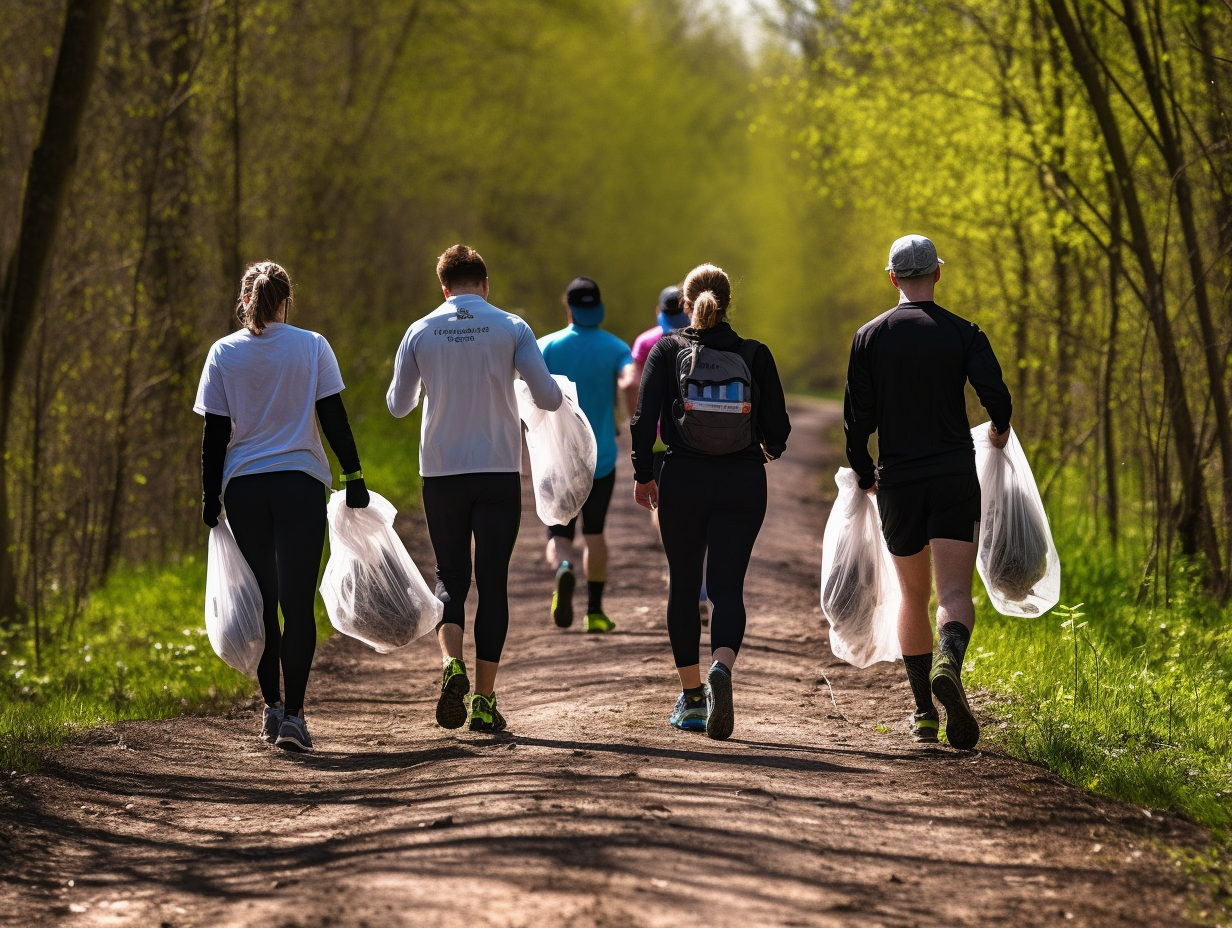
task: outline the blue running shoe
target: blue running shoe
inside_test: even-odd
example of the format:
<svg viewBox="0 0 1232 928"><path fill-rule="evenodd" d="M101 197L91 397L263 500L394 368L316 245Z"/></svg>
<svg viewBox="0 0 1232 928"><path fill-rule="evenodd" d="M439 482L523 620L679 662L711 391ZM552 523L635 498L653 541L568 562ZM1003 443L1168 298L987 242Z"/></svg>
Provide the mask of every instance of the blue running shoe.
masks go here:
<svg viewBox="0 0 1232 928"><path fill-rule="evenodd" d="M312 740L309 735L305 719L301 716L286 715L283 719L275 745L287 751L300 752L311 752L314 748Z"/></svg>
<svg viewBox="0 0 1232 928"><path fill-rule="evenodd" d="M272 745L277 742L285 712L284 707L280 705L275 707L264 705L262 729L259 739Z"/></svg>
<svg viewBox="0 0 1232 928"><path fill-rule="evenodd" d="M681 693L669 718L669 722L672 726L685 731L701 732L705 730L707 711L705 692L692 696L685 692Z"/></svg>
<svg viewBox="0 0 1232 928"><path fill-rule="evenodd" d="M555 578L555 587L552 598L551 607L551 614L556 627L567 628L573 624L573 613L572 600L576 584L576 578L571 565L568 561L563 561L558 569Z"/></svg>

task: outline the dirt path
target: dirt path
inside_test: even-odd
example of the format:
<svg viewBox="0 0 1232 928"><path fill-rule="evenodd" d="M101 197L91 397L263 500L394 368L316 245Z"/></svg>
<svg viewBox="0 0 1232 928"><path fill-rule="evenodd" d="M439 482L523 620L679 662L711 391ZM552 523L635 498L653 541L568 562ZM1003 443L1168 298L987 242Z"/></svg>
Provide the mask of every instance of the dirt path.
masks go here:
<svg viewBox="0 0 1232 928"><path fill-rule="evenodd" d="M515 736L505 739L446 733L432 723L440 662L429 640L387 657L337 636L322 648L310 690L310 718L321 752L305 759L257 745L255 708L216 718L120 725L61 755L43 776L0 778L2 818L0 925L501 926L1175 925L1183 923L1184 883L1151 849L1154 839L1190 841L1197 831L1166 817L1090 796L1038 769L995 754L915 748L903 736L909 697L900 666L857 671L831 658L816 601L820 539L826 511L819 488L835 464L835 404L797 402L789 455L771 468L771 509L750 569L748 637L736 672L737 732L727 744L674 731L664 722L677 691L664 626L664 560L644 513L632 504L625 456L609 526L614 555L607 604L621 629L607 638L553 629L546 614L551 578L540 562L543 534L528 497L513 573L513 621L499 690ZM418 564L430 566L421 525L406 528Z"/></svg>

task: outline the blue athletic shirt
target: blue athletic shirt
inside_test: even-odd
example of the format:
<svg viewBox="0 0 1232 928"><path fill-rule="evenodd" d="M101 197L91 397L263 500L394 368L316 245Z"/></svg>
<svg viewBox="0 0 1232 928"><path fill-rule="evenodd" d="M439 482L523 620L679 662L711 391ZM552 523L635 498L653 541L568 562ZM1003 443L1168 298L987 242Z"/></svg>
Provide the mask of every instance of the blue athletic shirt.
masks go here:
<svg viewBox="0 0 1232 928"><path fill-rule="evenodd" d="M614 470L617 456L615 419L614 412L617 399L617 378L624 367L633 363L630 347L620 339L596 326L578 326L572 324L567 328L538 339L538 345L551 373L565 376L576 384L579 403L595 434L598 450L595 478L606 477Z"/></svg>

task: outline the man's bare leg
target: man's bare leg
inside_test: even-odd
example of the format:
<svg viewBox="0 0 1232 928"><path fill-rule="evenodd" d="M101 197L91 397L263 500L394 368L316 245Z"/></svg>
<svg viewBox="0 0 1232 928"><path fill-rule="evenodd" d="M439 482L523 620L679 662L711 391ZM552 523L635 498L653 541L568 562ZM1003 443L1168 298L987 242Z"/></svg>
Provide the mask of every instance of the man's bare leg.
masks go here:
<svg viewBox="0 0 1232 928"><path fill-rule="evenodd" d="M930 548L926 545L919 553L906 557L893 557L901 594L898 622L898 633L905 666L915 703L913 726L915 740L924 743L935 743L939 727L939 718L932 700L931 679L933 652L933 634L928 612L931 591Z"/></svg>
<svg viewBox="0 0 1232 928"><path fill-rule="evenodd" d="M932 539L939 604L937 623L940 635L940 653L937 664L932 672L932 691L946 711L947 740L955 747L965 750L973 748L979 739L979 725L969 707L961 681L961 672L975 617L971 596L972 581L978 545L971 542L943 539Z"/></svg>

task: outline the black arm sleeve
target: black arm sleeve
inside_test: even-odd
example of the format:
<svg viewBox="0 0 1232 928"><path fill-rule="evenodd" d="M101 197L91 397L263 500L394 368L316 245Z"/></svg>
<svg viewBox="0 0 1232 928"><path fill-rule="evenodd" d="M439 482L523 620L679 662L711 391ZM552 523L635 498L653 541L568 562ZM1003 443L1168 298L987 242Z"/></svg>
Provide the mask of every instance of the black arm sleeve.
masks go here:
<svg viewBox="0 0 1232 928"><path fill-rule="evenodd" d="M232 423L229 417L206 412L202 443L202 473L203 501L208 507L212 502L220 500L226 454L232 431Z"/></svg>
<svg viewBox="0 0 1232 928"><path fill-rule="evenodd" d="M772 354L767 346L762 345L755 355L753 373L757 382L758 394L758 426L765 450L775 460L784 453L791 428L783 389Z"/></svg>
<svg viewBox="0 0 1232 928"><path fill-rule="evenodd" d="M1012 411L1011 395L1004 381L1001 368L986 334L977 329L967 353L967 377L1000 435L1009 428Z"/></svg>
<svg viewBox="0 0 1232 928"><path fill-rule="evenodd" d="M344 473L353 473L361 469L360 459L340 392L323 398L317 401L315 405L317 415L322 431L335 454Z"/></svg>
<svg viewBox="0 0 1232 928"><path fill-rule="evenodd" d="M868 439L877 427L875 407L875 392L869 370L867 348L861 344L858 333L852 345L844 397L844 430L846 438L846 455L851 466L859 478L859 486L863 489L870 489L876 481L874 462L868 450Z"/></svg>
<svg viewBox="0 0 1232 928"><path fill-rule="evenodd" d="M653 466L653 450L668 382L669 371L674 367L676 346L673 340L664 338L659 340L651 350L643 370L639 391L636 411L630 422L632 457L636 483L648 483L654 479Z"/></svg>

